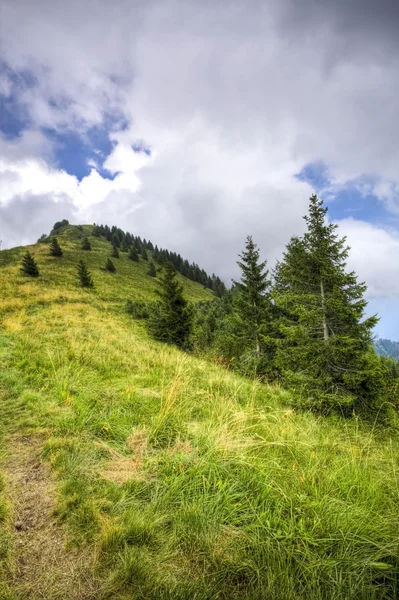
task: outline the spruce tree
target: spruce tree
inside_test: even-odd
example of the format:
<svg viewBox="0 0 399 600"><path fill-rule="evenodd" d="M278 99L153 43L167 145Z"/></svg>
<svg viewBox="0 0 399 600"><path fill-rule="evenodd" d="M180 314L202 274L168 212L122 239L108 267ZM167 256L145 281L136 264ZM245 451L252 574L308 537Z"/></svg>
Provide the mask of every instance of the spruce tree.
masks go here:
<svg viewBox="0 0 399 600"><path fill-rule="evenodd" d="M114 258L119 258L119 253L118 248L114 243L112 246L112 251L111 256Z"/></svg>
<svg viewBox="0 0 399 600"><path fill-rule="evenodd" d="M79 280L81 287L84 287L91 288L94 286L92 278L90 273L84 261L80 260L77 267L77 272Z"/></svg>
<svg viewBox="0 0 399 600"><path fill-rule="evenodd" d="M106 262L106 263L105 267L107 271L114 273L116 272L116 268L114 264L110 258L108 258Z"/></svg>
<svg viewBox="0 0 399 600"><path fill-rule="evenodd" d="M154 263L151 261L149 265L149 270L148 268L147 274L152 277L156 277L157 273L156 274L156 269Z"/></svg>
<svg viewBox="0 0 399 600"><path fill-rule="evenodd" d="M236 342L239 361L244 370L254 373L264 372L267 370L272 371L273 351L273 345L271 335L272 304L270 295L271 281L269 277L269 272L266 267L267 261L260 262L259 251L251 236L247 236L245 250L239 255L240 259L237 263L241 271L241 282L233 282L236 287L233 303L232 320L232 329Z"/></svg>
<svg viewBox="0 0 399 600"><path fill-rule="evenodd" d="M36 262L34 258L28 250L23 257L22 261L22 265L20 269L22 273L32 277L38 277L39 275L39 270Z"/></svg>
<svg viewBox="0 0 399 600"><path fill-rule="evenodd" d="M126 237L124 237L121 246L121 251L126 253L129 252L129 245L127 244Z"/></svg>
<svg viewBox="0 0 399 600"><path fill-rule="evenodd" d="M148 261L148 254L144 245L143 244L141 251L141 255L143 259L143 260Z"/></svg>
<svg viewBox="0 0 399 600"><path fill-rule="evenodd" d="M83 240L81 248L84 250L88 251L91 250L91 244L87 236L85 236Z"/></svg>
<svg viewBox="0 0 399 600"><path fill-rule="evenodd" d="M128 257L133 261L138 262L139 260L139 256L137 250L135 246L132 246L129 253Z"/></svg>
<svg viewBox="0 0 399 600"><path fill-rule="evenodd" d="M298 401L323 410L334 406L347 409L372 410L371 406L378 402L377 382L379 369L375 361L370 361L371 332L378 320L375 316L364 320L364 311L367 304L364 298L366 284L358 282L355 273L346 271L346 262L349 251L345 238L338 238L337 225L326 222L327 209L316 195L310 197L309 212L305 218L308 230L302 238L294 237L289 243L281 263L277 266L275 274L275 302L280 311L279 324L280 338L277 362L286 383L293 388Z"/></svg>
<svg viewBox="0 0 399 600"><path fill-rule="evenodd" d="M53 237L50 243L49 249L51 257L52 256L54 256L59 257L63 255L63 251L60 246L56 237Z"/></svg>
<svg viewBox="0 0 399 600"><path fill-rule="evenodd" d="M159 281L159 288L157 292L160 300L157 309L152 313L148 322L148 327L150 332L154 338L167 343L174 344L180 347L186 347L190 333L191 323L191 310L183 296L183 289L177 278L177 273L172 264L168 262L164 265L162 276Z"/></svg>

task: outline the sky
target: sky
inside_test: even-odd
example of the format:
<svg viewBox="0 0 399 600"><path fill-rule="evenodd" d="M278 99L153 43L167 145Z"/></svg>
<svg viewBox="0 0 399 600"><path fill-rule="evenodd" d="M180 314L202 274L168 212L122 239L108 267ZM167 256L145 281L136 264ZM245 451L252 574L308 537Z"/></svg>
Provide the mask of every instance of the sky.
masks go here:
<svg viewBox="0 0 399 600"><path fill-rule="evenodd" d="M292 235L302 234L309 196L315 191L329 206L329 219L336 222L351 247L349 264L367 284L368 314L379 313L378 335L399 340L399 14L399 3L394 0L117 0L0 0L0 237L3 248L35 242L42 233L48 233L55 221L66 218L72 223L112 223L198 262L205 270L219 274L227 283L237 275L236 257L250 233L272 268Z"/></svg>

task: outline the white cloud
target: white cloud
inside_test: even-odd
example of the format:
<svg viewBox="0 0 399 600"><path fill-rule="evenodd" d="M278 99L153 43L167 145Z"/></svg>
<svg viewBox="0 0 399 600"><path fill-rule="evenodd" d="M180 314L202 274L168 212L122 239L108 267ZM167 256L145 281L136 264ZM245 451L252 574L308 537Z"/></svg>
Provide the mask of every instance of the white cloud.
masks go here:
<svg viewBox="0 0 399 600"><path fill-rule="evenodd" d="M372 298L399 298L399 231L384 229L369 223L349 218L338 222L340 234L347 236L348 243L351 247L350 257L348 263L350 268L356 271L360 280L367 282L368 288L367 295Z"/></svg>
<svg viewBox="0 0 399 600"><path fill-rule="evenodd" d="M394 215L397 208L399 149L399 73L393 26L385 37L373 24L380 26L380 10L368 17L366 9L357 14L347 3L318 3L317 10L306 11L307 2L291 4L288 0L261 2L151 0L145 3L130 0L104 1L80 1L40 0L40 7L30 0L3 0L0 10L0 52L11 71L30 73L31 81L19 83L19 99L28 110L33 132L26 132L18 142L0 141L0 205L21 207L20 199L53 203L77 220L115 223L176 250L228 278L234 274L234 258L251 232L272 264L292 234L301 232L310 187L294 178L309 161L322 160L327 164L336 189L349 181L377 181L372 190ZM125 130L111 133L115 145L103 166L116 176L113 181L101 177L93 160L91 173L81 181L53 166L49 144L37 131L40 126L84 132L111 116L128 122ZM397 250L395 234L352 219L340 222L352 243L354 262L374 294L398 294L393 280L399 281L399 264L389 256ZM138 139L151 149L151 157L131 149ZM19 235L10 224L7 231L9 245ZM42 232L37 221L34 236Z"/></svg>

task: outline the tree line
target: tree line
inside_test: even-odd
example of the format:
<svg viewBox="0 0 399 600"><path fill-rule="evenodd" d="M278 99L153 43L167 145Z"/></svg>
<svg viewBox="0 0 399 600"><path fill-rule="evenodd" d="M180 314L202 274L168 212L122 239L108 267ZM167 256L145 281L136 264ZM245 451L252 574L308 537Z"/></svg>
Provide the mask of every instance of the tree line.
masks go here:
<svg viewBox="0 0 399 600"><path fill-rule="evenodd" d="M308 213L305 217L306 231L303 236L293 236L287 245L282 259L271 272L250 235L247 239L245 247L238 260L241 277L217 299L191 306L184 300L182 288L176 279L176 270L170 262L166 264L159 282L159 303L142 311L131 303L129 309L134 316L147 319L149 332L157 339L177 345L186 350L213 357L227 366L244 374L272 382L279 382L292 391L295 404L325 413L336 410L345 415L359 414L385 420L392 412L392 407L399 404L399 364L392 359L378 357L373 347L372 332L378 321L377 316L365 317L366 301L364 297L366 285L358 281L356 274L347 270L348 247L345 238L339 238L336 224L328 223L326 217L327 209L317 195L310 197Z"/></svg>

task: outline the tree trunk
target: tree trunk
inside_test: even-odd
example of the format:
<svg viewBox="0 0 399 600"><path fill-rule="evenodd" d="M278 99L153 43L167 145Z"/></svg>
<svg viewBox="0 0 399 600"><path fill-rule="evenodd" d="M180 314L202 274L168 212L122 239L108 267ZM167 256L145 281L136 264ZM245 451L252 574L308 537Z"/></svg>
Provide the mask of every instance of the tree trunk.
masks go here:
<svg viewBox="0 0 399 600"><path fill-rule="evenodd" d="M325 297L323 281L321 278L320 282L321 300L323 315L323 336L325 342L329 339L329 334L325 310Z"/></svg>

